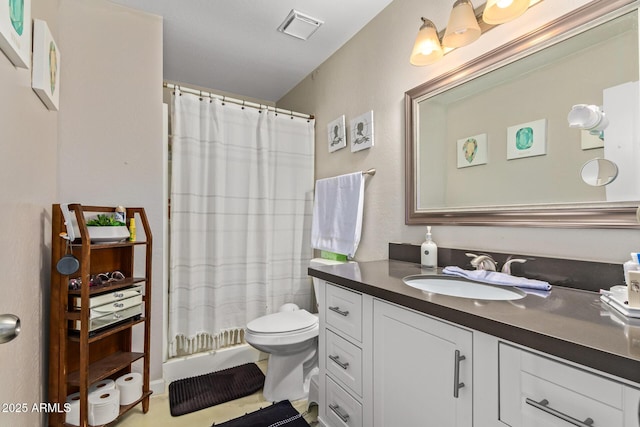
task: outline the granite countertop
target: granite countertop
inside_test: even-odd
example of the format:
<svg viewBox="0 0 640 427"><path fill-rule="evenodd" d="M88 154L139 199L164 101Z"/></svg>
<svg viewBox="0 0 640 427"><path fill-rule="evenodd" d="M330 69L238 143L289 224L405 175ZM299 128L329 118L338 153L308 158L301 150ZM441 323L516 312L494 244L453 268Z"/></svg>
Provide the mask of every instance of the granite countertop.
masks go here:
<svg viewBox="0 0 640 427"><path fill-rule="evenodd" d="M327 266L309 267L309 275L479 331L614 375L640 384L640 319L629 319L600 301L598 293L555 286L546 298L531 294L521 299L512 301L484 301L427 293L404 284L402 278L410 275L421 274L439 274L435 271L424 269L418 264L402 261L385 260L381 261L358 262Z"/></svg>

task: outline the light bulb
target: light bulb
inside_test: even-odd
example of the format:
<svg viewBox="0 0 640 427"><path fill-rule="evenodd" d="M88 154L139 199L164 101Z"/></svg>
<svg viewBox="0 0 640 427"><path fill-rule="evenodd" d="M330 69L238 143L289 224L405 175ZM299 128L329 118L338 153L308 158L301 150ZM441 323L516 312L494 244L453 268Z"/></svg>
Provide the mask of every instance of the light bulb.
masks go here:
<svg viewBox="0 0 640 427"><path fill-rule="evenodd" d="M500 8L506 8L510 6L513 2L513 0L498 0L497 2L497 6Z"/></svg>

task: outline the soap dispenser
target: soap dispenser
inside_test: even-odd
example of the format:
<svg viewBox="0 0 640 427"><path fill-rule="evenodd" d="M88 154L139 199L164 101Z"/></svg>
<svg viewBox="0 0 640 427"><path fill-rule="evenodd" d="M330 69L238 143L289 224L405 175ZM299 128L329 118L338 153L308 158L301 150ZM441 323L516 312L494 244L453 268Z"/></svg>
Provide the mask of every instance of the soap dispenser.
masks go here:
<svg viewBox="0 0 640 427"><path fill-rule="evenodd" d="M438 249L436 243L432 239L431 230L431 226L427 226L426 240L421 246L421 262L422 266L429 268L436 268L438 264L437 261L437 251Z"/></svg>

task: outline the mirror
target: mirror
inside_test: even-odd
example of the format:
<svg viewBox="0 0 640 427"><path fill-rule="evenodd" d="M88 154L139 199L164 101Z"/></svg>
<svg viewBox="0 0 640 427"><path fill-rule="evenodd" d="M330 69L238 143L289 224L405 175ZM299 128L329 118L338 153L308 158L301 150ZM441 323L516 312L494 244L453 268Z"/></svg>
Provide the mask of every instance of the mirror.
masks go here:
<svg viewBox="0 0 640 427"><path fill-rule="evenodd" d="M582 166L581 175L582 180L588 185L598 187L611 184L618 176L618 168L616 164L608 159L597 158L588 161Z"/></svg>
<svg viewBox="0 0 640 427"><path fill-rule="evenodd" d="M640 155L633 152L638 140L635 121L639 118L638 95L638 4L628 1L592 2L453 71L412 89L405 94L406 156L406 224L504 225L570 227L638 228L635 211L640 199ZM572 108L580 105L601 107L609 124L602 133L579 129L567 120ZM618 165L617 178L607 186L587 185L582 178L582 165L594 158L606 159Z"/></svg>

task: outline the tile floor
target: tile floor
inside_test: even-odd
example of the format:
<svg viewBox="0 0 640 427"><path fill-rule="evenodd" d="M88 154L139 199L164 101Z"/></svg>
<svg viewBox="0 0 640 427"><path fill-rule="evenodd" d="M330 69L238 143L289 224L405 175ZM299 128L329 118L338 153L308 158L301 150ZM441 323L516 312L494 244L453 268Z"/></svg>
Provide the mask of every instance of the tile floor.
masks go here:
<svg viewBox="0 0 640 427"><path fill-rule="evenodd" d="M170 413L168 392L161 395L152 395L150 399L150 408L146 415L142 413L141 405L137 406L122 417L116 425L121 427L209 427L214 423L218 424L270 405L272 402L265 401L261 391L251 395L209 408L173 418ZM317 426L317 406L313 405L309 412L305 417L306 421L312 426ZM307 410L307 400L293 401L293 405L301 414ZM256 362L262 370L266 372L267 360Z"/></svg>

